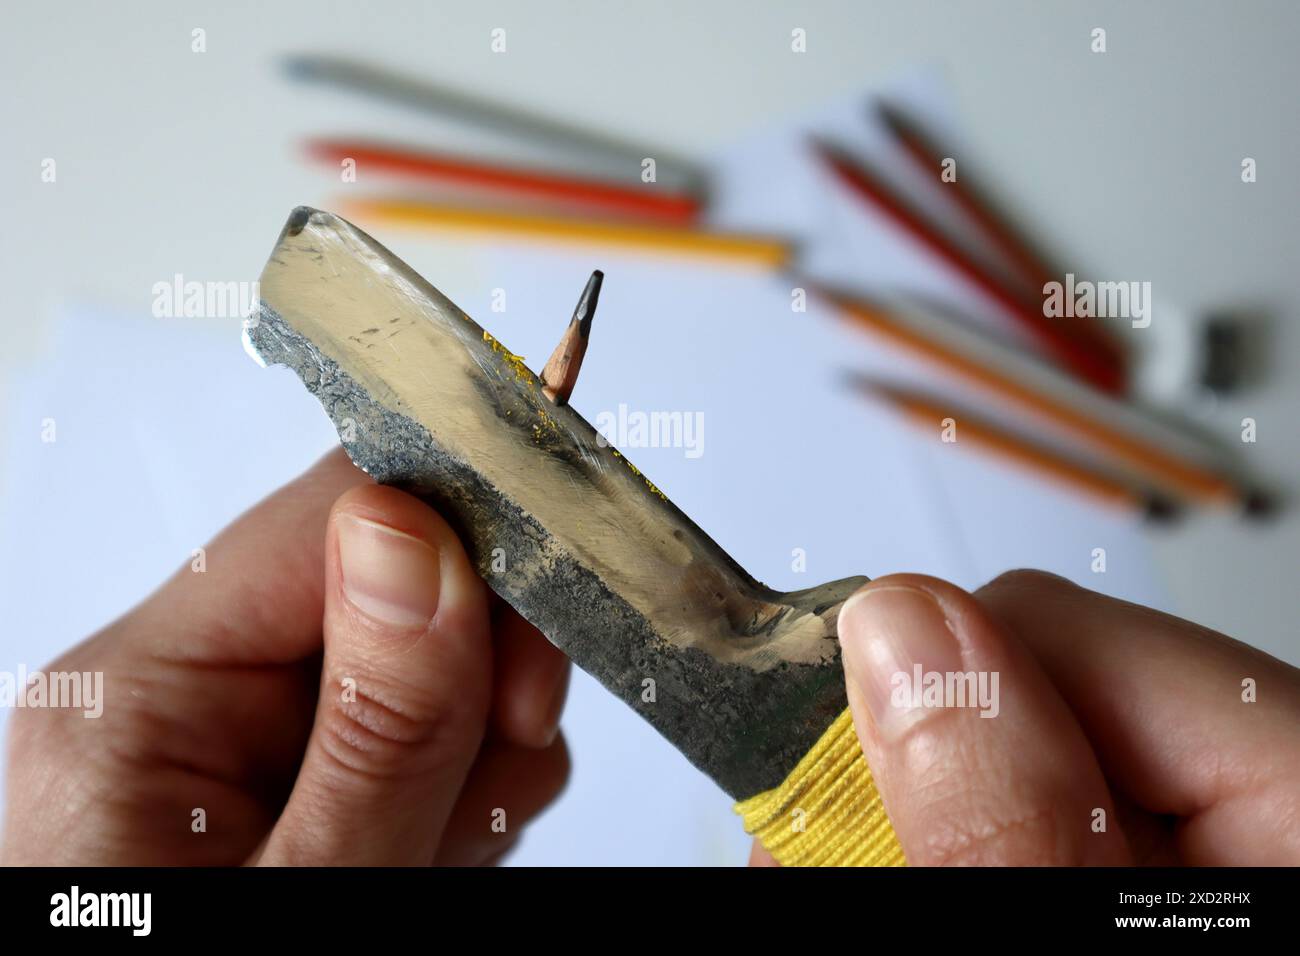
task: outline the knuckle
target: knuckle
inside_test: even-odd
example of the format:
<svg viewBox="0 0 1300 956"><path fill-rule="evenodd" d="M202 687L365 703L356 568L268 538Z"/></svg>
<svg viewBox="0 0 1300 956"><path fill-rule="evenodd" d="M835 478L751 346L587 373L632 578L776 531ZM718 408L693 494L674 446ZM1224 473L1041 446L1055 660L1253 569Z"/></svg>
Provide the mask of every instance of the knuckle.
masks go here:
<svg viewBox="0 0 1300 956"><path fill-rule="evenodd" d="M335 680L331 704L324 710L319 727L320 745L326 756L342 771L369 777L389 779L416 776L433 770L447 762L459 750L454 741L470 734L470 730L451 707L434 705L413 707L405 703L400 690L371 681L359 681L346 692L341 680Z"/></svg>
<svg viewBox="0 0 1300 956"><path fill-rule="evenodd" d="M1082 817L1077 828L1067 824L1068 807L1074 805L1058 783L1025 774L1011 754L979 740L961 736L956 727L938 728L959 715L947 710L932 721L922 721L904 747L901 768L909 783L910 829L919 836L919 846L909 846L908 862L925 866L1076 865L1083 863L1083 838L1087 823Z"/></svg>
<svg viewBox="0 0 1300 956"><path fill-rule="evenodd" d="M1059 818L1054 809L1041 803L1009 809L980 801L962 800L958 806L947 808L930 829L925 839L924 864L935 866L1042 865L1076 865L1081 862L1074 841L1063 840Z"/></svg>
<svg viewBox="0 0 1300 956"><path fill-rule="evenodd" d="M1080 841L1064 829L1058 801L1049 800L1044 794L1008 786L1005 779L995 781L980 771L963 775L946 775L942 781L917 791L922 808L918 817L924 834L922 852L916 862L923 865L938 866L1037 865L1077 865L1082 862Z"/></svg>

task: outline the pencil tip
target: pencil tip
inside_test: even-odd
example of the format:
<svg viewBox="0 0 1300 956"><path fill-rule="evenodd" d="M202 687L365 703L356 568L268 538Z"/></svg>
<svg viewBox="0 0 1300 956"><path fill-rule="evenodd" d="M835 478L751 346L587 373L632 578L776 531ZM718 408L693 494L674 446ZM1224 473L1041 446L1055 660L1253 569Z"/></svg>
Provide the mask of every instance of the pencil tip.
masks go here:
<svg viewBox="0 0 1300 956"><path fill-rule="evenodd" d="M571 319L561 340L540 375L544 395L557 405L565 405L573 391L586 349L592 321L595 313L604 276L600 270L595 270L587 281Z"/></svg>
<svg viewBox="0 0 1300 956"><path fill-rule="evenodd" d="M595 269L588 280L573 314L572 322L577 324L580 335L585 339L589 336L590 328L595 313L604 276L603 272Z"/></svg>
<svg viewBox="0 0 1300 956"><path fill-rule="evenodd" d="M1277 496L1265 489L1259 488L1252 488L1245 495L1242 502L1243 512L1248 518L1260 520L1267 520L1275 516L1281 508L1281 502Z"/></svg>
<svg viewBox="0 0 1300 956"><path fill-rule="evenodd" d="M839 383L843 388L865 392L872 392L874 383L868 376L859 371L847 369L841 369L838 376Z"/></svg>
<svg viewBox="0 0 1300 956"><path fill-rule="evenodd" d="M907 135L914 132L915 125L908 111L895 102L887 100L880 100L876 102L877 114L887 127L897 135Z"/></svg>
<svg viewBox="0 0 1300 956"><path fill-rule="evenodd" d="M1182 517L1184 512L1182 507L1178 501L1165 495L1152 492L1144 498L1142 510L1144 518L1151 523L1167 525L1175 523Z"/></svg>

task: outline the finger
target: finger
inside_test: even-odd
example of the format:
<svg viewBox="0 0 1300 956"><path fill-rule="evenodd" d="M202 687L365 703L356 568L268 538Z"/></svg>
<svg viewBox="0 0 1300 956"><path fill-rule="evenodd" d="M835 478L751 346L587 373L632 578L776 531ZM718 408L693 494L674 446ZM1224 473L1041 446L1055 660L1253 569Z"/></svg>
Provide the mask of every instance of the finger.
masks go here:
<svg viewBox="0 0 1300 956"><path fill-rule="evenodd" d="M907 860L914 865L964 864L1019 865L1118 864L1128 861L1124 840L1117 827L1094 833L1098 809L1108 821L1114 812L1101 772L1080 728L1030 655L1006 635L971 596L946 582L918 575L898 575L877 580L856 593L840 611L839 626L849 699L859 738Z"/></svg>
<svg viewBox="0 0 1300 956"><path fill-rule="evenodd" d="M769 851L767 851L757 839L752 844L749 866L754 868L779 867L779 864Z"/></svg>
<svg viewBox="0 0 1300 956"><path fill-rule="evenodd" d="M1300 802L1300 671L1259 651L1192 623L1082 589L1062 578L1038 572L1012 572L978 591L978 600L1025 642L1076 714L1112 783L1151 812L1187 818L1178 840L1190 863L1264 863L1300 860L1300 833L1294 825Z"/></svg>
<svg viewBox="0 0 1300 956"><path fill-rule="evenodd" d="M416 499L390 487L364 486L343 494L331 513L326 551L325 649L316 718L295 788L266 848L263 862L327 865L426 865L433 859L441 835L481 743L487 718L492 668L486 593L455 535L443 519Z"/></svg>
<svg viewBox="0 0 1300 956"><path fill-rule="evenodd" d="M189 563L132 614L138 616L129 631L155 655L170 660L246 665L294 662L320 649L323 602L323 573L326 519L335 500L349 488L373 483L338 448L323 457L316 465L245 513L205 547L200 573Z"/></svg>
<svg viewBox="0 0 1300 956"><path fill-rule="evenodd" d="M484 745L449 821L435 859L436 864L451 866L484 865L498 858L517 842L525 826L558 797L566 785L570 769L568 750L562 737L557 737L550 746L541 749L496 742Z"/></svg>
<svg viewBox="0 0 1300 956"><path fill-rule="evenodd" d="M493 725L505 739L522 746L547 747L555 739L568 687L570 666L567 658L536 629L502 601L494 625L494 658L496 673L494 682Z"/></svg>

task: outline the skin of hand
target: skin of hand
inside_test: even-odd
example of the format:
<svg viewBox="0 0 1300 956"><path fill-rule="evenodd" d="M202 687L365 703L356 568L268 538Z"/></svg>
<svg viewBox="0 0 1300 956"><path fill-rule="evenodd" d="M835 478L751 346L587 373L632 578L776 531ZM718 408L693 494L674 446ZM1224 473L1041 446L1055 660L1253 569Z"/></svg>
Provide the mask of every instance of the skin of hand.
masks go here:
<svg viewBox="0 0 1300 956"><path fill-rule="evenodd" d="M47 671L104 672L102 717L87 720L79 709L21 709L12 716L5 837L0 862L11 864L214 865L470 865L494 862L514 844L524 824L557 796L568 777L568 755L557 728L570 672L564 656L486 589L447 522L415 497L372 483L338 450L235 522L206 549L205 571L184 568L139 606L53 663Z"/></svg>
<svg viewBox="0 0 1300 956"><path fill-rule="evenodd" d="M1003 575L972 595L944 581L918 575L894 575L871 582L846 602L838 618L847 689L858 737L907 860L912 865L1295 865L1300 863L1300 671L1257 650L1189 622L1103 596L1043 572L1019 571ZM924 673L998 673L997 716L981 717L979 708L920 706L893 691L918 663ZM751 864L775 865L769 854L755 844Z"/></svg>
<svg viewBox="0 0 1300 956"><path fill-rule="evenodd" d="M0 862L15 864L472 864L493 862L512 846L522 825L560 793L569 761L557 729L569 675L565 658L512 611L491 599L447 523L414 497L372 484L337 451L232 525L207 550L205 572L183 569L144 603L49 666L48 670L105 673L103 715L92 721L69 709L22 709L12 716L7 820ZM933 578L902 574L873 581L844 605L839 622L848 694L858 736L910 864L1295 864L1300 861L1300 671L1253 649L1185 621L1099 595L1040 572L1012 572L972 594ZM894 702L892 676L924 671L998 674L997 716L985 719L976 708L905 707ZM774 862L756 845L753 863Z"/></svg>

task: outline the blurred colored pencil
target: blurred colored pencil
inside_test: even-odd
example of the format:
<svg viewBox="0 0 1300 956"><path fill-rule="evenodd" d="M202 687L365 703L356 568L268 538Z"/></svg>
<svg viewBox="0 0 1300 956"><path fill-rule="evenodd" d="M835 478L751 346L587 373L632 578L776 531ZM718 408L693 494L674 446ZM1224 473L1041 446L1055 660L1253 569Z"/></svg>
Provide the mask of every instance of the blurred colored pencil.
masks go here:
<svg viewBox="0 0 1300 956"><path fill-rule="evenodd" d="M1029 295L1039 295L1045 284L1056 279L1056 272L1030 244L986 200L967 164L951 182L944 183L943 191L980 229L986 239L999 251L1015 272ZM919 169L937 177L948 153L923 126L898 107L882 102L877 104L877 112L896 140ZM1120 354L1120 347L1107 327L1097 323L1073 326L1071 330L1078 337L1094 340L1102 350Z"/></svg>
<svg viewBox="0 0 1300 956"><path fill-rule="evenodd" d="M949 418L954 425L954 445L971 445L1059 485L1084 494L1108 505L1141 512L1147 516L1163 518L1171 516L1175 510L1173 503L1158 495L1147 492L1131 483L1078 462L1052 449L1000 428L937 399L893 387L858 376L851 376L851 382L860 392L885 402L903 413L914 423L939 437Z"/></svg>
<svg viewBox="0 0 1300 956"><path fill-rule="evenodd" d="M875 303L798 278L797 283L833 306L845 318L867 328L900 347L1080 437L1143 476L1156 488L1175 497L1225 504L1246 502L1252 491L1221 468L1182 452L1176 452L1115 422L1133 414L1131 407L1089 391L1085 401L1071 401L1068 386L1059 390L1044 387L1040 376L1038 381L1013 374L973 349L952 344L966 337L954 327L942 337L897 310L888 310ZM1100 413L1102 406L1114 411L1112 415Z"/></svg>
<svg viewBox="0 0 1300 956"><path fill-rule="evenodd" d="M971 186L971 175L963 168L955 180L944 184L945 191L979 227L1007 259L1027 288L1036 292L1052 275L1051 268L978 194ZM878 114L893 136L919 168L937 175L943 161L948 155L927 132L897 107L880 102L877 106Z"/></svg>
<svg viewBox="0 0 1300 956"><path fill-rule="evenodd" d="M813 139L814 150L827 167L849 191L873 209L885 215L933 254L995 301L1063 367L1105 392L1119 394L1126 388L1122 356L1093 340L1075 336L1061 321L1047 318L1038 308L1010 292L950 240L929 226L922 216L896 196L870 173L862 161L839 147L824 140Z"/></svg>
<svg viewBox="0 0 1300 956"><path fill-rule="evenodd" d="M325 54L304 54L287 57L284 64L290 76L300 80L332 85L410 107L517 139L554 148L585 161L602 160L609 169L623 171L630 177L639 177L643 158L655 158L658 181L667 187L692 192L700 192L704 179L703 171L692 163L667 151L629 142L607 134L492 99L341 56Z"/></svg>
<svg viewBox="0 0 1300 956"><path fill-rule="evenodd" d="M342 199L341 204L363 224L373 222L431 230L483 233L503 238L516 238L549 244L564 243L623 247L701 259L732 261L775 270L787 262L791 251L785 241L770 237L714 232L691 228L608 221L583 220L405 201L376 199L358 200Z"/></svg>
<svg viewBox="0 0 1300 956"><path fill-rule="evenodd" d="M421 151L383 143L327 139L315 139L305 144L308 154L321 162L335 164L350 158L362 169L374 169L394 175L489 190L504 196L552 201L579 208L685 225L697 219L700 203L696 197L682 193L663 192L654 186L623 186L591 179L502 165L427 151Z"/></svg>

